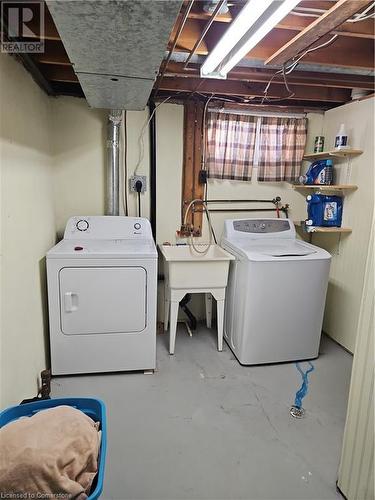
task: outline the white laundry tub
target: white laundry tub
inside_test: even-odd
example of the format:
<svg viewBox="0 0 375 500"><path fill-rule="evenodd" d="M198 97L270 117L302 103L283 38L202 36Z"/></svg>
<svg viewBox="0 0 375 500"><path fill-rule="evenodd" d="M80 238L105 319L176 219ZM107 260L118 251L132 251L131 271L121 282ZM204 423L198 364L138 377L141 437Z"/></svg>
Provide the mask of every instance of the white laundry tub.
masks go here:
<svg viewBox="0 0 375 500"><path fill-rule="evenodd" d="M232 255L217 245L211 245L207 253L203 254L198 253L189 245L173 246L161 245L160 249L166 263L165 273L168 280L168 287L175 289L186 289L219 288L226 287L228 278L229 265L230 261L235 259ZM204 244L201 249L205 249Z"/></svg>

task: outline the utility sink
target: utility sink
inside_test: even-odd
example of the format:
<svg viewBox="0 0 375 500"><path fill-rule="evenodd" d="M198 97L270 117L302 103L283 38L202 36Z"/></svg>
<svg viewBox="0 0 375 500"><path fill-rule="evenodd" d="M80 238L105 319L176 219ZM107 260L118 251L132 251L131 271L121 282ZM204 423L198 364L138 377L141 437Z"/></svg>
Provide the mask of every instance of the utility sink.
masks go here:
<svg viewBox="0 0 375 500"><path fill-rule="evenodd" d="M197 253L190 245L161 245L160 249L166 263L165 270L169 288L180 289L196 289L219 288L226 287L230 261L235 259L233 256L218 245L211 245L207 252L204 254ZM201 244L202 251L206 246Z"/></svg>

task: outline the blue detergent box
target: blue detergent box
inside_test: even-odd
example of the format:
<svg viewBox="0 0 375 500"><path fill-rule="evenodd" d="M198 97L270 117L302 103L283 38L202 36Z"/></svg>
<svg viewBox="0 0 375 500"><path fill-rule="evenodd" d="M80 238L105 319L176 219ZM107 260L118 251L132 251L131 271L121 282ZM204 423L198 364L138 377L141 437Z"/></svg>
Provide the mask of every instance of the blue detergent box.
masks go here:
<svg viewBox="0 0 375 500"><path fill-rule="evenodd" d="M334 196L319 194L308 195L306 199L308 205L307 206L308 217L305 222L307 226L334 227L341 227L342 221L343 199L339 196Z"/></svg>

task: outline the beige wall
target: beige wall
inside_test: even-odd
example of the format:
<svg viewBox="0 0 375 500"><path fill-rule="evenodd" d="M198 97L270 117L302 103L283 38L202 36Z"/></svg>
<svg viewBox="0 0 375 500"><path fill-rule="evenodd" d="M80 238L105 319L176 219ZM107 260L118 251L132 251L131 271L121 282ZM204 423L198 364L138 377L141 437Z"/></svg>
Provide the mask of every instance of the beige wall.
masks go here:
<svg viewBox="0 0 375 500"><path fill-rule="evenodd" d="M64 229L68 218L73 215L99 215L104 213L104 180L105 158L105 113L101 110L91 110L84 99L62 97L50 100L51 112L51 146L54 164L53 169L53 180L56 217L56 225L60 236Z"/></svg>
<svg viewBox="0 0 375 500"><path fill-rule="evenodd" d="M324 236L314 236L313 242L326 248L333 254L324 323L324 330L342 345L350 351L354 351L355 342L361 302L361 294L364 280L366 259L371 225L372 209L374 205L374 98L353 102L326 112L324 122L323 134L328 148L333 146L335 136L341 123L345 123L351 146L363 150L363 154L353 159L350 166L345 160L335 161L336 181L340 183L352 183L358 185L358 190L347 195L344 200L343 225L353 228L352 234L340 237L336 235Z"/></svg>
<svg viewBox="0 0 375 500"><path fill-rule="evenodd" d="M106 139L107 113L103 110L91 109L83 99L63 97L51 100L52 132L52 148L54 159L54 188L56 211L56 220L59 237L62 236L68 218L74 215L105 215L105 203ZM126 117L128 141L128 176L132 175L138 159L138 140L141 129L149 113L145 112L128 112ZM144 134L145 154L138 171L139 175L149 175L148 139L148 131ZM142 211L144 216L149 217L149 186L146 194L142 196ZM129 194L129 215L136 215L136 198L133 194ZM120 210L123 214L123 202L120 196ZM124 177L121 171L121 184ZM123 140L123 128L120 139Z"/></svg>
<svg viewBox="0 0 375 500"><path fill-rule="evenodd" d="M46 300L44 255L54 242L55 232L50 141L50 100L34 82L31 77L15 60L4 54L0 54L0 86L1 128L0 135L1 153L1 317L0 343L1 347L1 406L19 403L23 398L36 396L38 375L46 365Z"/></svg>

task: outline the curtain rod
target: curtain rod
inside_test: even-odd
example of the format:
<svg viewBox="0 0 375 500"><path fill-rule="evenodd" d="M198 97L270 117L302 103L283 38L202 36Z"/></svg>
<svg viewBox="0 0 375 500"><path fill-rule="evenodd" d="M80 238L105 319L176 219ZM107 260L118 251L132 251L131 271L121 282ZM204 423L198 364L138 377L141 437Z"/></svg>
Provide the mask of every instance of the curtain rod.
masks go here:
<svg viewBox="0 0 375 500"><path fill-rule="evenodd" d="M220 108L216 107L210 108L209 106L208 111L213 112L217 112L230 114L247 115L255 116L272 117L300 118L306 117L307 113L291 113L275 112L257 111L245 110L247 109L242 110L226 108Z"/></svg>

